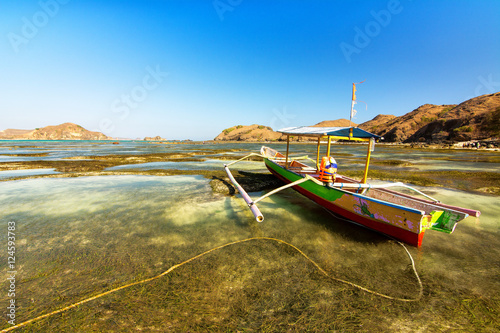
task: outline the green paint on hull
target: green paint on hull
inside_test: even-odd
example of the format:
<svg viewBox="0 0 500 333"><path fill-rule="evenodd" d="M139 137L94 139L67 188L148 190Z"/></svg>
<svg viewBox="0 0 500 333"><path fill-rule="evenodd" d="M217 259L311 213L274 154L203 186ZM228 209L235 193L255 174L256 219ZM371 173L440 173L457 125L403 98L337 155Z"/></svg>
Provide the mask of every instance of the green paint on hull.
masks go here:
<svg viewBox="0 0 500 333"><path fill-rule="evenodd" d="M330 188L326 188L325 186L321 186L311 181L308 181L296 186L301 187L310 192L324 199L332 202L340 198L346 194L341 191L336 189ZM281 167L272 162L265 158L265 164L273 170L284 178L290 180L288 181L293 182L303 178L303 177Z"/></svg>
<svg viewBox="0 0 500 333"><path fill-rule="evenodd" d="M429 226L428 229L434 230L447 233L452 233L454 230L456 224L461 220L460 215L449 211L434 211L430 213L432 217L430 228Z"/></svg>

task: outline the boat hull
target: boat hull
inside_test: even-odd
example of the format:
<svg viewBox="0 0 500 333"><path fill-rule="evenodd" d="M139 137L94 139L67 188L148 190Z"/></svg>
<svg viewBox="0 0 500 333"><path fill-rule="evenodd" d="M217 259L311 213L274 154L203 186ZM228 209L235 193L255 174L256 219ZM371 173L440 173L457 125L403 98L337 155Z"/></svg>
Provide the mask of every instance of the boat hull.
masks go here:
<svg viewBox="0 0 500 333"><path fill-rule="evenodd" d="M334 213L343 217L355 223L387 235L411 245L418 247L421 246L425 230L421 225L423 221L426 217L424 212L417 210L371 198L363 195L336 188L328 187L311 181L302 183L293 187L298 192ZM285 183L290 183L304 177L296 173L286 169L269 159L265 159L266 166L270 172Z"/></svg>

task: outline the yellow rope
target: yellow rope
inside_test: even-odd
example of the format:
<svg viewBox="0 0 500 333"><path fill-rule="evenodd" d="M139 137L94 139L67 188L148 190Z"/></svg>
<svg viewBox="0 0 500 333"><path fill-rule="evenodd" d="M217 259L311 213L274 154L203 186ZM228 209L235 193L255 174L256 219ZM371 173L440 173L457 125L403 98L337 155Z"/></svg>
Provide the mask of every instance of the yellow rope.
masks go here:
<svg viewBox="0 0 500 333"><path fill-rule="evenodd" d="M382 294L368 289L348 281L347 281L331 276L314 261L310 258L302 251L295 246L282 240L269 237L255 237L232 242L211 249L173 266L159 275L139 281L134 282L118 287L83 300L65 307L40 316L34 318L2 330L1 332L7 332L27 325L34 322L66 311L88 302L126 288L136 285L152 281L168 274L174 270L186 264L212 252L232 245L255 240L269 240L281 243L291 247L298 252L316 267L324 275L334 280L351 286L372 294L389 299L406 302L418 301L422 297L423 291L423 287L415 267L414 261L406 247L404 247L411 260L413 269L420 286L420 292L418 297L414 299L407 299L394 297Z"/></svg>

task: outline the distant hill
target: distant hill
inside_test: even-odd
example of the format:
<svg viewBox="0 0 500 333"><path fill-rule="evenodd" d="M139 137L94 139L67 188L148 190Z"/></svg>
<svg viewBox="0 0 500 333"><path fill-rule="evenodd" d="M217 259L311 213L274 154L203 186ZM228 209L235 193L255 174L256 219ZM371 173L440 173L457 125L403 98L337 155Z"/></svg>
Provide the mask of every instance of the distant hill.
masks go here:
<svg viewBox="0 0 500 333"><path fill-rule="evenodd" d="M345 119L339 119L337 120L331 120L323 121L317 124L312 126L313 127L345 127L354 126L354 127L358 126L358 125L352 122L352 124L349 120Z"/></svg>
<svg viewBox="0 0 500 333"><path fill-rule="evenodd" d="M439 117L439 114L446 112L457 105L439 105L425 104L410 112L402 116L398 117L390 115L380 115L369 121L358 126L360 128L370 132L384 137L384 141L391 142L405 142L416 131Z"/></svg>
<svg viewBox="0 0 500 333"><path fill-rule="evenodd" d="M42 140L106 140L111 138L99 132L89 131L79 125L71 123L64 123L64 124L53 126L48 126L31 130L7 129L0 132L0 139Z"/></svg>
<svg viewBox="0 0 500 333"><path fill-rule="evenodd" d="M286 135L274 131L271 127L254 124L255 125L246 126L240 125L231 127L224 130L213 140L218 141L247 141L251 142L266 141L286 141ZM349 120L343 119L333 120L324 121L312 126L317 127L344 127L349 126ZM313 138L301 137L295 137L291 140L298 141L302 141L317 140ZM353 123L353 127L358 125Z"/></svg>
<svg viewBox="0 0 500 333"><path fill-rule="evenodd" d="M435 142L480 140L500 137L500 91L498 93L480 96L470 99L458 105L438 105L426 104L400 117L389 115L379 115L373 119L360 125L360 128L381 136L388 142L422 142L426 141Z"/></svg>
<svg viewBox="0 0 500 333"><path fill-rule="evenodd" d="M161 137L161 136L158 136L154 137L146 137L145 136L144 141L167 141L167 139Z"/></svg>
<svg viewBox="0 0 500 333"><path fill-rule="evenodd" d="M266 126L256 124L248 126L239 125L228 128L222 131L214 140L217 141L275 141L282 140L286 139L286 136L280 133L273 131L272 128Z"/></svg>
<svg viewBox="0 0 500 333"><path fill-rule="evenodd" d="M386 115L380 114L371 120L363 123L358 126L358 127L368 131L374 133L378 130L380 130L384 125L388 123L392 120L397 117L393 115Z"/></svg>
<svg viewBox="0 0 500 333"><path fill-rule="evenodd" d="M353 125L370 132L384 137L384 142L431 142L438 143L446 141L453 142L459 141L480 140L495 138L500 138L500 92L476 97L457 105L441 105L425 104L402 116L386 115L378 115L371 120L359 125ZM286 136L273 131L270 127L259 125L244 126L240 125L226 129L214 139L216 140L247 141L281 141L286 140ZM318 127L349 127L349 120L343 119L323 121L313 126ZM301 142L308 139L300 138Z"/></svg>

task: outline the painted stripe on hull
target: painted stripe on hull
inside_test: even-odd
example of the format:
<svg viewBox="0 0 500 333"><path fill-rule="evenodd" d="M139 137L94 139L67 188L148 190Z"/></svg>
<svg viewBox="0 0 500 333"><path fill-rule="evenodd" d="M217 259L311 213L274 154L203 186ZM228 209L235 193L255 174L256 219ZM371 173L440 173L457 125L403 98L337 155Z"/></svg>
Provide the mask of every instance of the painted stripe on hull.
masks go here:
<svg viewBox="0 0 500 333"><path fill-rule="evenodd" d="M366 216L359 215L347 210L342 207L315 194L305 189L299 185L292 187L297 191L322 206L337 214L346 218L354 222L387 235L391 236L406 243L418 247L422 246L421 245L424 234L424 230L418 234L398 227L375 220ZM274 170L266 163L268 170L274 175L286 183L292 182Z"/></svg>

